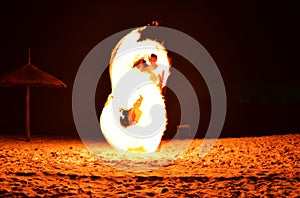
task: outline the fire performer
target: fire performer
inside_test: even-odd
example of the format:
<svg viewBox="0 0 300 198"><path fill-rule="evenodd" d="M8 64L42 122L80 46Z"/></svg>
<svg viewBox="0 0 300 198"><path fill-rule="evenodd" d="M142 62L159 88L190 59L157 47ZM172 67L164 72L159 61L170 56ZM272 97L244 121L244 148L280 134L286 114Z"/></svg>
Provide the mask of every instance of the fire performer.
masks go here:
<svg viewBox="0 0 300 198"><path fill-rule="evenodd" d="M164 70L160 71L156 69L158 68L157 61L157 55L155 54L151 54L149 58L150 65L148 67L148 71L151 72L151 76L150 79L155 81L159 80L157 81L159 82L157 82L160 89L162 90L164 77ZM152 76L152 79L151 78Z"/></svg>
<svg viewBox="0 0 300 198"><path fill-rule="evenodd" d="M148 27L146 26L132 31L121 39L114 49L110 61L110 75L113 99L109 97L102 111L100 118L100 124L102 132L108 142L119 150L131 151L136 148L140 152L145 152L150 153L155 151L159 145L167 124L167 118L165 100L163 92L167 79L169 75L170 63L166 49L162 44L150 39L140 40L143 30ZM124 77L129 77L127 79L129 83L136 83L126 87L127 82ZM120 113L115 115L114 109L119 109ZM152 110L155 105L155 117L154 116ZM151 119L160 117L159 120ZM117 120L114 120L115 116L117 116ZM134 88L129 86L135 86Z"/></svg>
<svg viewBox="0 0 300 198"><path fill-rule="evenodd" d="M164 76L164 69L163 71L159 71L158 69L157 60L157 55L152 53L148 58L150 63L151 64L147 65L146 61L142 58L135 62L136 63L132 66L138 68L140 71L145 72L150 74L150 80L152 81L159 86L159 87L162 91Z"/></svg>

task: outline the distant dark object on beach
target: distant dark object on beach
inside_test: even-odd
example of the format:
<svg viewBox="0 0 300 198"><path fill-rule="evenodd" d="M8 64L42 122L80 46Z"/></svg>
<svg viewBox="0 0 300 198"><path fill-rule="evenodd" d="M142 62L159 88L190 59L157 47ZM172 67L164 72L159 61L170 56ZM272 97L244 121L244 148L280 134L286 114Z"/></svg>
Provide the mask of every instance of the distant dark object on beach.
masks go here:
<svg viewBox="0 0 300 198"><path fill-rule="evenodd" d="M26 87L26 141L30 141L30 91L30 87L36 87L59 88L65 88L68 86L67 85L58 79L51 75L39 69L31 64L30 48L29 50L28 57L28 61L27 65L25 65L12 71L11 71L0 76L0 86L22 86Z"/></svg>

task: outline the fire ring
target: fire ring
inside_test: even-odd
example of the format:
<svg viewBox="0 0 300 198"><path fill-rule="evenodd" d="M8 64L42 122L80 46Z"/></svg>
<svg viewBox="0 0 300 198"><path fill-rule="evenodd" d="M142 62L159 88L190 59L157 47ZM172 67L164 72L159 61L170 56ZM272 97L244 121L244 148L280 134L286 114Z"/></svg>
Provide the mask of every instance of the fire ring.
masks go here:
<svg viewBox="0 0 300 198"><path fill-rule="evenodd" d="M164 41L165 46L167 50L172 51L182 56L192 63L202 76L206 83L211 97L211 117L205 139L213 138L213 140L207 141L203 141L199 155L204 156L210 151L216 140L220 135L225 120L226 112L226 94L224 82L216 64L204 47L194 39L188 35L177 30L165 27L157 26L149 26L147 29L147 35L158 40ZM117 33L105 39L93 48L85 58L78 70L74 83L72 97L72 104L73 116L76 128L80 137L87 147L90 140L97 141L104 140L101 131L97 117L94 102L97 84L109 61L111 55L111 51L119 40L125 35L137 28L132 28ZM193 126L197 129L199 120L191 120ZM172 85L168 81L168 86L172 87ZM194 106L199 106L198 101ZM183 152L185 148L181 151Z"/></svg>

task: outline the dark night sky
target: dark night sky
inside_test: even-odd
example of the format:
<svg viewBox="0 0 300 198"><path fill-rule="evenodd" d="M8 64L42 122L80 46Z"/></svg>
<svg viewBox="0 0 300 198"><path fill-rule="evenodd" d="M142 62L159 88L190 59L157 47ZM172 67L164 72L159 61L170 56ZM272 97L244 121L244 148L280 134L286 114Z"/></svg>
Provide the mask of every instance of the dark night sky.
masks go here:
<svg viewBox="0 0 300 198"><path fill-rule="evenodd" d="M216 62L223 77L226 88L228 100L228 112L222 136L244 136L299 132L300 126L297 116L300 105L299 54L299 12L296 4L290 1L286 3L242 1L200 3L195 4L182 1L166 1L162 4L158 1L143 1L132 3L125 1L111 3L112 1L11 1L0 3L1 43L1 53L0 74L23 65L27 63L27 49L31 47L32 57L32 64L59 78L68 85L68 89L55 89L37 88L32 90L31 104L32 128L33 134L49 133L71 135L76 134L72 113L72 88L76 73L82 61L91 49L108 36L126 29L145 25L154 20L158 21L160 25L179 30L193 37L204 46ZM22 133L25 129L25 88L5 88L1 87L0 92L1 100L0 133ZM190 79L198 93L199 99L204 106L204 121L200 123L199 136L204 133L209 117L209 97L204 83L199 75L190 75ZM174 66L180 69L187 75L191 73L188 66L184 68L179 67L187 61L175 55L172 58ZM102 101L106 100L107 89L102 92L98 90L96 100ZM104 82L107 76L103 76Z"/></svg>

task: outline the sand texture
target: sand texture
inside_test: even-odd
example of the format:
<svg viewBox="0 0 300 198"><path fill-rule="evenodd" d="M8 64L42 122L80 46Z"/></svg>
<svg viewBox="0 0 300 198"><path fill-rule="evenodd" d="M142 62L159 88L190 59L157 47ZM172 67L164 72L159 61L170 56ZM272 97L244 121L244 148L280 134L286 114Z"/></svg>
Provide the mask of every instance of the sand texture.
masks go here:
<svg viewBox="0 0 300 198"><path fill-rule="evenodd" d="M175 154L179 147L188 140L178 140L171 146L165 141L159 151L146 157L130 157L122 155L105 143L94 144L97 157L94 157L80 140L67 138L41 137L33 137L31 142L25 142L21 137L0 136L0 197L300 197L300 134L244 138L229 138L219 139L209 153L204 157L199 156L199 149L203 140L194 140L183 155ZM131 172L144 167L155 167L153 171L141 172Z"/></svg>

